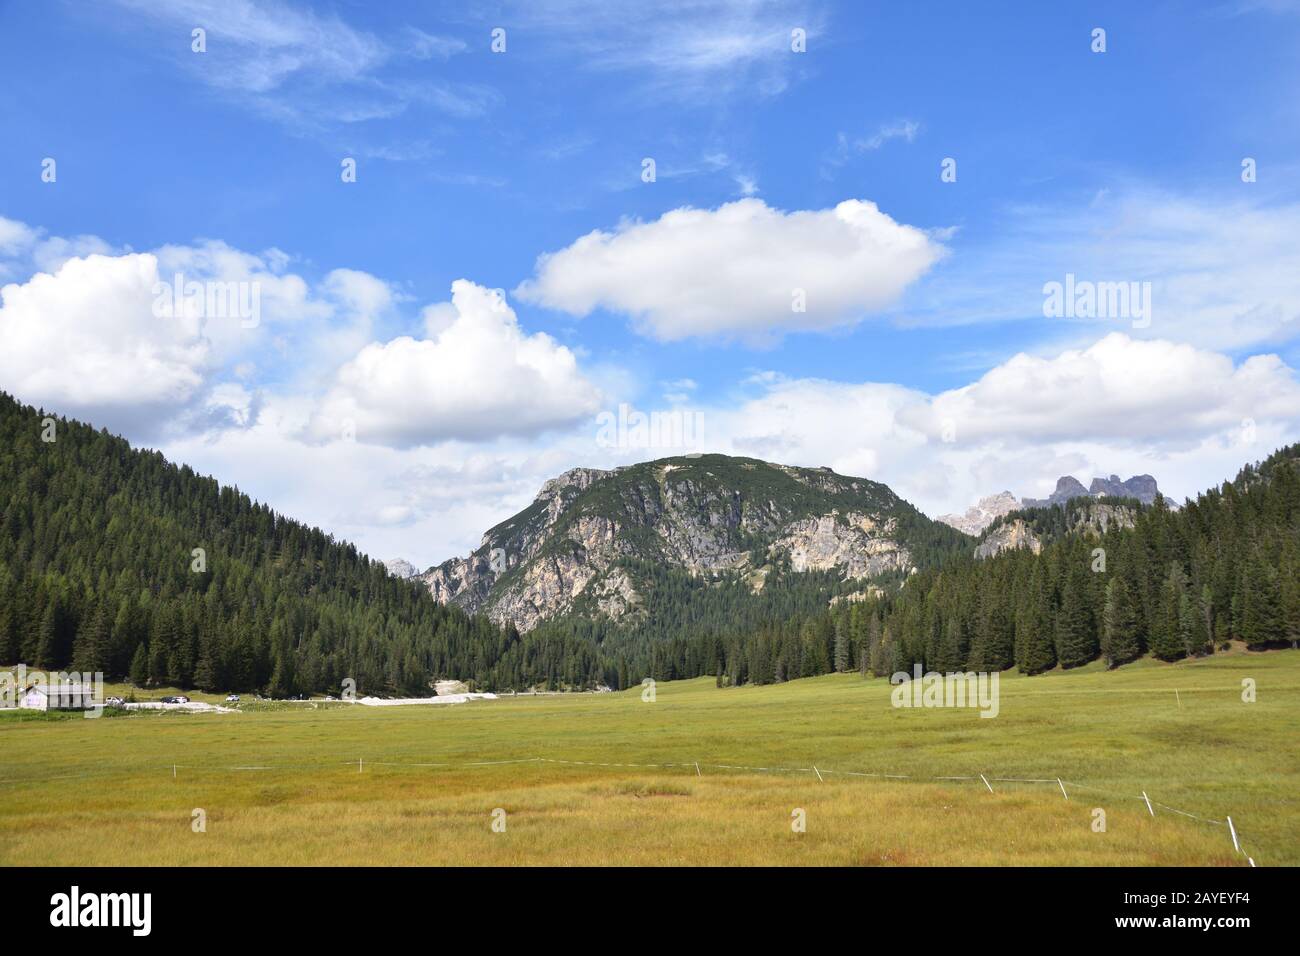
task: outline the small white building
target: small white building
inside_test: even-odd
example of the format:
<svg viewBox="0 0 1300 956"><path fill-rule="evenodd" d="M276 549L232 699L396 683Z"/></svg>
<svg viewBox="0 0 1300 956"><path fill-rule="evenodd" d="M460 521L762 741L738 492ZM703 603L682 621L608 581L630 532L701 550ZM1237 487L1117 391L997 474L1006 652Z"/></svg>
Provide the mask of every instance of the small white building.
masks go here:
<svg viewBox="0 0 1300 956"><path fill-rule="evenodd" d="M28 688L19 701L19 709L44 711L53 710L81 710L92 709L97 706L91 685L77 683L61 682L49 687L39 684L35 684Z"/></svg>
<svg viewBox="0 0 1300 956"><path fill-rule="evenodd" d="M48 696L42 686L34 685L25 691L18 704L20 709L45 711L49 709Z"/></svg>

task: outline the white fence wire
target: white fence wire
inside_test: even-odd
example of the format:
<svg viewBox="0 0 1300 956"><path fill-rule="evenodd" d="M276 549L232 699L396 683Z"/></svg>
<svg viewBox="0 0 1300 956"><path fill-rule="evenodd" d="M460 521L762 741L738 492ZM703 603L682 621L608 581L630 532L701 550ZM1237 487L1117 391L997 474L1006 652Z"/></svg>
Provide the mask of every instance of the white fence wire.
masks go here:
<svg viewBox="0 0 1300 956"><path fill-rule="evenodd" d="M984 774L940 776L830 769L816 764L805 767L756 766L733 764L713 764L695 761L656 763L577 760L537 756L504 759L451 762L399 761L368 760L364 758L312 763L278 763L249 765L149 764L150 769L170 770L173 778L179 778L180 771L199 772L272 772L280 770L305 770L339 769L356 766L358 773L364 773L365 767L456 769L529 763L547 763L585 767L651 769L693 769L696 775L703 777L702 769L766 773L814 774L823 783L826 775L897 780L957 782L980 780L990 793L994 793L993 783L1056 785L1068 802L1070 790L1100 794L1113 798L1143 802L1153 817L1156 808L1206 824L1227 827L1236 851L1245 856L1250 866L1256 866L1255 860L1242 847L1242 833L1229 816L1222 820L1208 818L1150 799L1145 792L1137 796L1117 792L1056 777L1030 778L988 776ZM18 779L0 782L8 786L72 779L100 778L132 772L119 766L94 773L56 775L38 778L24 775Z"/></svg>

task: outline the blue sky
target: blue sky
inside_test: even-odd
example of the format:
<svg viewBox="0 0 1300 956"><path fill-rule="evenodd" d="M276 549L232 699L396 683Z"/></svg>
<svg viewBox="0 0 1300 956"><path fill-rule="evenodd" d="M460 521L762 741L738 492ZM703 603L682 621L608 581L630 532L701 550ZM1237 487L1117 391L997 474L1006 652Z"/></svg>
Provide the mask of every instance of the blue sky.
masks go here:
<svg viewBox="0 0 1300 956"><path fill-rule="evenodd" d="M683 450L634 437L614 448L595 440L597 417L619 407L702 414L707 448L867 474L936 514L1002 489L1040 495L1062 473L1151 472L1176 495L1191 494L1296 435L1300 89L1300 10L1294 2L913 4L788 2L322 3L121 0L102 4L0 3L0 102L6 122L0 165L1 389L124 432L385 556L431 563L476 543L478 533L529 501L544 478L573 465L607 466ZM204 316L162 331L135 286L180 271L193 278L257 283L263 316L253 330ZM1152 319L1044 317L1044 285L1066 277L1151 284ZM810 296L806 313L784 305L796 285ZM484 289L505 289L505 309L493 310ZM794 28L807 31L806 53L790 50ZM356 160L356 182L341 182L341 161ZM940 181L944 159L956 159L957 181ZM191 50L193 28L206 30L206 53ZM1257 180L1242 182L1242 159L1255 159ZM493 29L505 29L505 52L491 51ZM56 160L56 181L41 180L44 159ZM655 182L642 182L643 159L655 160ZM1093 52L1093 29L1105 29L1105 52Z"/></svg>

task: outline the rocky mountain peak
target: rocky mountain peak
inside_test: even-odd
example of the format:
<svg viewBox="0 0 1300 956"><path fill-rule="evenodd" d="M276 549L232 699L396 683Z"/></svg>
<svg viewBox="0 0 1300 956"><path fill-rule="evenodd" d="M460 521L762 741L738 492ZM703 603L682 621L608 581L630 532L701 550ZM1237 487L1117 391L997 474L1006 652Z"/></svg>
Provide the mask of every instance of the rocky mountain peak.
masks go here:
<svg viewBox="0 0 1300 956"><path fill-rule="evenodd" d="M420 570L405 559L396 558L386 560L383 562L389 573L398 578L407 579L416 577L421 574Z"/></svg>
<svg viewBox="0 0 1300 956"><path fill-rule="evenodd" d="M1021 507L1020 501L1009 491L1005 491L981 498L977 504L971 507L962 515L950 514L940 516L936 519L972 536L977 536L995 520Z"/></svg>
<svg viewBox="0 0 1300 956"><path fill-rule="evenodd" d="M576 468L546 482L532 505L486 532L477 551L433 568L422 577L434 596L528 630L541 621L575 610L616 620L640 612L648 592L647 567L658 567L704 581L751 577L771 587L785 575L832 571L843 580L869 580L888 573L904 575L916 566L912 546L933 547L929 520L879 482L839 475L829 469L791 467L723 454L679 456L607 470Z"/></svg>

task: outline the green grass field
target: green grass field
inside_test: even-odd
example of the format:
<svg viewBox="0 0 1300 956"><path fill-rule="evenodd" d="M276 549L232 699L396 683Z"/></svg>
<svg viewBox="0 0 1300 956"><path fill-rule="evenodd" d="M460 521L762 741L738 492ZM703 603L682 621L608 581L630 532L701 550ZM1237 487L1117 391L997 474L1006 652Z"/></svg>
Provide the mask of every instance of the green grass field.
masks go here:
<svg viewBox="0 0 1300 956"><path fill-rule="evenodd" d="M1300 864L1300 652L1234 653L1170 665L1145 660L1108 674L1096 666L1032 678L1002 675L1000 716L987 720L971 709L894 709L886 680L837 675L772 686L717 689L711 679L659 684L654 703L642 702L640 689L617 694L504 699L458 705L395 707L280 705L232 715L149 714L100 719L0 716L0 862L11 865L414 864L803 864L1249 865L1233 848L1227 828L1157 808L1153 818L1140 797L1219 822L1231 814L1246 850L1260 866ZM1242 678L1256 680L1258 701L1242 702ZM1094 807L1106 812L1106 833L1093 832ZM191 828L195 808L206 813L206 833ZM806 832L791 829L795 808L805 811ZM911 779L848 775L844 771L912 775ZM505 811L505 832L491 828L497 808Z"/></svg>

